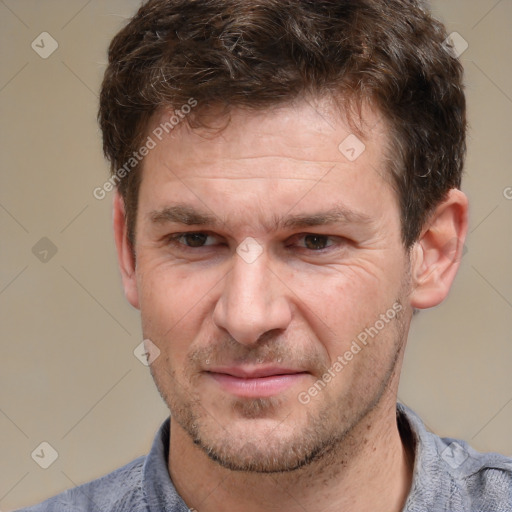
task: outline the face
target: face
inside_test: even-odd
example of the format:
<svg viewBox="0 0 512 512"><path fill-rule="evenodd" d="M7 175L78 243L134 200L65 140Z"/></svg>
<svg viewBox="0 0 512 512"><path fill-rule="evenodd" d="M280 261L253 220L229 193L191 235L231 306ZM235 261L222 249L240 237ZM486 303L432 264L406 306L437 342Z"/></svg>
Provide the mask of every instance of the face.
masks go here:
<svg viewBox="0 0 512 512"><path fill-rule="evenodd" d="M161 353L150 366L155 382L171 412L172 428L185 433L214 460L231 469L265 472L294 470L320 457L349 434L392 391L410 317L408 298L408 261L401 241L398 199L385 174L386 129L375 113L365 111L365 150L354 160L362 146L343 152L337 148L352 132L326 98L314 104L305 101L261 113L233 110L228 126L218 134L180 126L148 153L143 168L136 228L136 297L131 300L141 311L144 337L157 346Z"/></svg>

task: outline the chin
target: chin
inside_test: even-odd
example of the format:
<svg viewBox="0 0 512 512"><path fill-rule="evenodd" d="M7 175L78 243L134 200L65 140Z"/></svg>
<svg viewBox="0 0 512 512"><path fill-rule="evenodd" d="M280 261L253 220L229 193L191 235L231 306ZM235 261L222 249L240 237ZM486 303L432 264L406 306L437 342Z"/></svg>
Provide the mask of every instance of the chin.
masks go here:
<svg viewBox="0 0 512 512"><path fill-rule="evenodd" d="M298 445L296 437L291 443L271 441L263 439L259 442L249 441L245 443L241 440L237 443L231 439L221 443L206 443L201 439L194 439L194 443L213 461L223 467L232 471L252 473L263 473L270 474L296 471L310 464L332 448L332 442L327 446L318 445L313 447Z"/></svg>
<svg viewBox="0 0 512 512"><path fill-rule="evenodd" d="M222 425L209 415L196 418L194 422L182 425L196 445L214 462L227 469L234 471L254 473L279 473L296 471L320 459L337 448L341 439L338 432L329 431L328 425L333 422L323 422L325 418L309 415L299 416L286 412L286 408L276 409L278 401L271 399L234 401L233 412Z"/></svg>

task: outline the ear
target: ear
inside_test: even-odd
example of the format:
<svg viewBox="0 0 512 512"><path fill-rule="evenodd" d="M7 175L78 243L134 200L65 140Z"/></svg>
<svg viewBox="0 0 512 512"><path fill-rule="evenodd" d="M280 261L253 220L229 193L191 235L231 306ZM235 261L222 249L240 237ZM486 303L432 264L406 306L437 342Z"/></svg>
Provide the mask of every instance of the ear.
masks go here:
<svg viewBox="0 0 512 512"><path fill-rule="evenodd" d="M139 302L135 266L135 259L131 243L128 238L124 202L117 190L116 190L113 205L113 226L119 266L121 273L125 295L130 304L134 307L140 309Z"/></svg>
<svg viewBox="0 0 512 512"><path fill-rule="evenodd" d="M413 246L411 262L412 291L410 297L412 307L422 309L433 307L442 302L447 296L461 261L468 227L468 200L465 194L457 189L451 189L446 199L439 204L430 218L419 239Z"/></svg>

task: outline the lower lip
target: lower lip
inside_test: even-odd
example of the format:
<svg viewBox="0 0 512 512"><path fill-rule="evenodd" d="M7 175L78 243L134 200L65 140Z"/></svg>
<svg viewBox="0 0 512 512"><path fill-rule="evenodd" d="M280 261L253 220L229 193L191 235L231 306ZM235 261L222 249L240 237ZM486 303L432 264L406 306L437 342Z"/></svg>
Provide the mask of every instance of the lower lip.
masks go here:
<svg viewBox="0 0 512 512"><path fill-rule="evenodd" d="M307 373L282 374L255 378L240 378L228 374L208 372L208 375L212 378L226 391L240 397L256 398L273 396L285 391L301 380Z"/></svg>

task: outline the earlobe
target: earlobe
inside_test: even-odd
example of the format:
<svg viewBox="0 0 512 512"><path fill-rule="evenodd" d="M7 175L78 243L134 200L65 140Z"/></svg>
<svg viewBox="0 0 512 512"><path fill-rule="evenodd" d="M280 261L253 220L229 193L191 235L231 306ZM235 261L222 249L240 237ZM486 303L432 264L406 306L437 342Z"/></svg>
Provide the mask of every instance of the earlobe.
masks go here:
<svg viewBox="0 0 512 512"><path fill-rule="evenodd" d="M132 306L138 309L140 308L139 304L135 265L135 260L131 244L128 238L124 202L120 194L116 191L113 204L113 224L115 240L119 266L121 274L123 286L126 298Z"/></svg>
<svg viewBox="0 0 512 512"><path fill-rule="evenodd" d="M412 286L411 299L411 306L420 309L430 308L442 302L447 296L461 261L468 225L468 201L466 195L458 189L451 189L446 199L439 204L430 218L419 239L415 244L412 250L411 267Z"/></svg>

